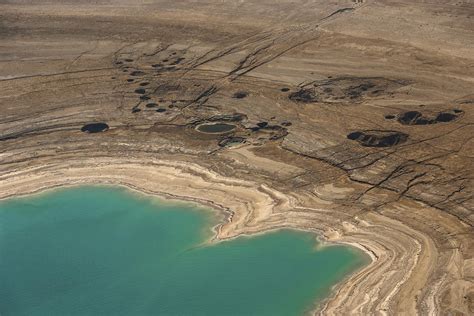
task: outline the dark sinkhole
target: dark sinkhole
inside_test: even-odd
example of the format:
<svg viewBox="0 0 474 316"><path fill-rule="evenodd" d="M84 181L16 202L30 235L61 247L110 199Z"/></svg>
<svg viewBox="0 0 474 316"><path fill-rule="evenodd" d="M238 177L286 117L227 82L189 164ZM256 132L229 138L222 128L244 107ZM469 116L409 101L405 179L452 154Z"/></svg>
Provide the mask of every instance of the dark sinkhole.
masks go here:
<svg viewBox="0 0 474 316"><path fill-rule="evenodd" d="M96 133L105 131L109 129L109 126L105 123L91 123L83 126L81 129L82 132L92 133Z"/></svg>
<svg viewBox="0 0 474 316"><path fill-rule="evenodd" d="M206 124L202 124L197 127L197 130L204 133L224 133L229 132L235 129L237 127L236 126L232 124L222 123L204 123Z"/></svg>

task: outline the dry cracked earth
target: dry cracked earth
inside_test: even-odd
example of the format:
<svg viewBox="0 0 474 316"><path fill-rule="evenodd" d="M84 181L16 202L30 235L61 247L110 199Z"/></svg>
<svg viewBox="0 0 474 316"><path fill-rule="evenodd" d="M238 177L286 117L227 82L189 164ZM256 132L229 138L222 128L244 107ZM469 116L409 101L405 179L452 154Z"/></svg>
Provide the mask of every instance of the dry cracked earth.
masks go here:
<svg viewBox="0 0 474 316"><path fill-rule="evenodd" d="M287 226L316 231L330 239L362 245L374 255L374 263L350 279L317 313L414 314L473 315L474 305L474 1L439 0L259 0L223 1L120 0L116 1L64 0L46 1L0 0L0 188L22 175L62 173L67 168L132 161L144 165L155 159L196 164L221 176L248 181L290 196L301 208L277 212L257 223L263 228Z"/></svg>

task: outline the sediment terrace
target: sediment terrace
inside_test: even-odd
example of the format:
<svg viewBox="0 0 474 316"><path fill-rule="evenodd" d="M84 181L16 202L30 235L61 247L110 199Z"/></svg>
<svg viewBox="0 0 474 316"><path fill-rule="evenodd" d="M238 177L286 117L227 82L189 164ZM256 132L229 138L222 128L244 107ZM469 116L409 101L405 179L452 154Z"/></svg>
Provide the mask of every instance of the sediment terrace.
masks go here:
<svg viewBox="0 0 474 316"><path fill-rule="evenodd" d="M196 4L155 1L140 4L124 0L120 4L55 1L39 6L25 1L0 4L2 52L0 64L0 199L60 185L83 183L120 183L146 192L194 200L214 205L228 213L227 220L219 229L217 238L226 238L284 227L314 231L327 240L352 244L372 255L373 262L337 288L333 296L315 311L324 314L473 314L474 308L473 118L474 94L472 36L474 7L468 2L432 1L366 1L306 2L282 1L277 4L258 1L209 1Z"/></svg>

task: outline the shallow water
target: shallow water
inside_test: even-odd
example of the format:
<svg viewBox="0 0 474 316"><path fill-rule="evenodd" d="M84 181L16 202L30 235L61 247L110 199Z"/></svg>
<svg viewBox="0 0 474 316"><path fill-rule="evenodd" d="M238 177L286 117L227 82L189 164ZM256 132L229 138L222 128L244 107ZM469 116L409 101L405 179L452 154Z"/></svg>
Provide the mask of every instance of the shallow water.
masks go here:
<svg viewBox="0 0 474 316"><path fill-rule="evenodd" d="M286 230L250 237L240 237L230 241L207 244L217 219L213 211L183 203L165 201L117 187L87 186L48 191L30 196L0 201L0 314L4 316L13 315L299 315L312 308L315 300L325 298L333 285L367 262L367 257L355 249L341 246L318 247L312 234Z"/></svg>

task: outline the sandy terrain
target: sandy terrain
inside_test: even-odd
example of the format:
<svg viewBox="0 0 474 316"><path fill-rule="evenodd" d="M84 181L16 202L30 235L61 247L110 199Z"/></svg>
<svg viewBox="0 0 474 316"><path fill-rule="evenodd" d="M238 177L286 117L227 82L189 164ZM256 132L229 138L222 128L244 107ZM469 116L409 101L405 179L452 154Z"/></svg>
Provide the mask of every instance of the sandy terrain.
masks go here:
<svg viewBox="0 0 474 316"><path fill-rule="evenodd" d="M216 237L221 239L286 227L313 231L329 242L351 243L371 255L372 263L336 288L333 295L314 313L329 315L355 314L360 315L468 315L474 313L474 4L470 1L349 0L207 1L124 0L114 1L66 0L44 1L0 1L0 199L52 187L82 183L118 183L146 192L211 204L228 214ZM204 124L232 125L228 132L206 134L197 130Z"/></svg>

